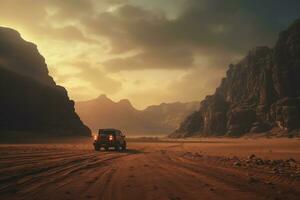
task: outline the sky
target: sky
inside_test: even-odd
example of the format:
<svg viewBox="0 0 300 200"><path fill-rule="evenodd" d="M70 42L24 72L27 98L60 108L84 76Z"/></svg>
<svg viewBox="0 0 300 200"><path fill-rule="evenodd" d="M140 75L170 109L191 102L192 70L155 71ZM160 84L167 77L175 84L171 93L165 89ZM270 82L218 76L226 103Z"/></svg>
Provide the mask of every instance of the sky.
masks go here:
<svg viewBox="0 0 300 200"><path fill-rule="evenodd" d="M70 97L76 101L80 101L92 99L104 94L116 101L123 99L129 99L135 107L142 109L150 105L165 102L186 101L200 101L207 95L212 94L224 76L229 64L238 62L251 49L257 46L267 46L272 47L275 43L279 32L283 30L296 19L300 17L300 1L294 0L158 0L0 0L0 25L16 29L24 39L37 44L39 51L45 58L51 75L58 84L67 88Z"/></svg>

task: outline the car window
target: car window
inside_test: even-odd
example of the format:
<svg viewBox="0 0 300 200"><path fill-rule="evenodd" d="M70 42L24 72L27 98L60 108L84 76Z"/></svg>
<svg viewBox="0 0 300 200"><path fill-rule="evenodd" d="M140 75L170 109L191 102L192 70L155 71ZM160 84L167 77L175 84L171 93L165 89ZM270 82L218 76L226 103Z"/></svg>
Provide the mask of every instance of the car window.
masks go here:
<svg viewBox="0 0 300 200"><path fill-rule="evenodd" d="M113 130L99 130L99 134L102 135L110 135L115 134L115 131Z"/></svg>

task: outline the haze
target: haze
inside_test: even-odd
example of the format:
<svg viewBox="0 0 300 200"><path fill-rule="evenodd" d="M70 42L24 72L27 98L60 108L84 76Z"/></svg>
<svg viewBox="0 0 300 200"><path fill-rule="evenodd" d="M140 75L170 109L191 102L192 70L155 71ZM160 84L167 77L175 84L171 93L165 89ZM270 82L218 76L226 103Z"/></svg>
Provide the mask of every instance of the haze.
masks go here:
<svg viewBox="0 0 300 200"><path fill-rule="evenodd" d="M228 1L206 0L166 0L162 1L154 0L104 0L100 1L92 0L46 0L42 1L30 0L0 0L0 24L18 30L25 39L36 43L41 54L45 57L51 74L57 83L67 88L70 97L77 101L91 99L104 94L117 101L124 98L129 99L136 108L144 108L149 105L164 102L201 100L206 95L212 93L224 75L226 69L229 64L238 60L250 49L258 45L273 45L279 31L284 29L295 19L299 16L300 3L296 0L289 0L283 5L280 0L250 1L232 0Z"/></svg>

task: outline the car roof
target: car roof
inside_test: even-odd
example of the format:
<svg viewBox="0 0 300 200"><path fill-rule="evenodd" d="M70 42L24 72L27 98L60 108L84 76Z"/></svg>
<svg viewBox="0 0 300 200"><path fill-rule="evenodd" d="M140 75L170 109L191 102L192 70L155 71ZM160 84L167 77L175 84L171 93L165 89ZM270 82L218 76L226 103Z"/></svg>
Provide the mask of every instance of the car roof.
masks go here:
<svg viewBox="0 0 300 200"><path fill-rule="evenodd" d="M99 131L120 131L120 130L112 128L107 128L103 129L99 129Z"/></svg>

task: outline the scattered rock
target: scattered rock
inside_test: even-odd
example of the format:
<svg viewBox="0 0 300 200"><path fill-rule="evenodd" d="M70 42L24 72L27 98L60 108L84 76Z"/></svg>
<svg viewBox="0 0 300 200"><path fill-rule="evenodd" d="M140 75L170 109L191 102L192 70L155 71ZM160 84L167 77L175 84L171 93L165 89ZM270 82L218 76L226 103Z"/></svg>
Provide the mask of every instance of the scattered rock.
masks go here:
<svg viewBox="0 0 300 200"><path fill-rule="evenodd" d="M270 181L267 181L266 184L269 185L273 185L275 184Z"/></svg>
<svg viewBox="0 0 300 200"><path fill-rule="evenodd" d="M291 158L286 161L296 163L296 160L292 158Z"/></svg>
<svg viewBox="0 0 300 200"><path fill-rule="evenodd" d="M258 165L263 165L265 163L262 159L258 158L256 159L255 160L255 164Z"/></svg>
<svg viewBox="0 0 300 200"><path fill-rule="evenodd" d="M251 183L258 183L259 181L259 179L251 176L248 178L248 182Z"/></svg>
<svg viewBox="0 0 300 200"><path fill-rule="evenodd" d="M166 150L160 150L161 154L165 154L166 152Z"/></svg>
<svg viewBox="0 0 300 200"><path fill-rule="evenodd" d="M234 166L240 167L242 165L241 162L237 161L235 163L234 161Z"/></svg>
<svg viewBox="0 0 300 200"><path fill-rule="evenodd" d="M203 157L204 156L196 152L195 155L195 156L199 157Z"/></svg>

